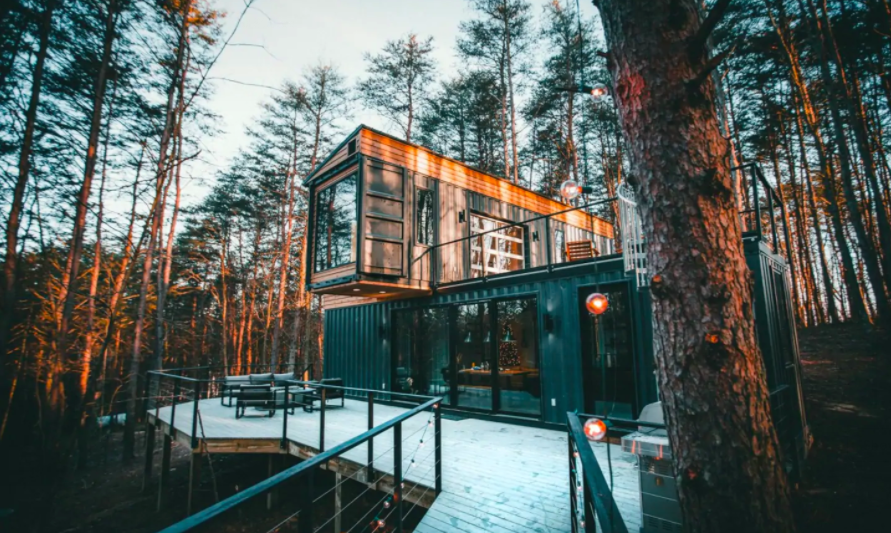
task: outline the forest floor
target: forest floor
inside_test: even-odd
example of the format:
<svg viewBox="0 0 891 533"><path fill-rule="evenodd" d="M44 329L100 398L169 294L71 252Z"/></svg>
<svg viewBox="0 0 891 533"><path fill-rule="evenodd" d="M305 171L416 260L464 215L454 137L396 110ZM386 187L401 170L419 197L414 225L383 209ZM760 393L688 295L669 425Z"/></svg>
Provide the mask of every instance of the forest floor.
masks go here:
<svg viewBox="0 0 891 533"><path fill-rule="evenodd" d="M873 531L887 515L888 482L891 478L891 460L881 456L884 435L891 436L891 338L856 326L840 325L800 331L800 337L807 415L814 440L802 480L796 486L792 497L800 533ZM4 453L0 458L0 532L63 533L148 533L160 530L185 516L185 499L188 483L188 450L181 446L174 446L168 503L163 512L156 512L157 490L142 492L143 455L124 465L120 459L120 432L109 432L94 450L86 468L65 478L54 491L39 474L39 463L25 451L18 454ZM265 456L214 456L213 465L216 490L206 474L197 506L203 507L215 501L215 489L223 498L262 479L267 469ZM250 520L228 526L225 531L251 531ZM138 435L137 446L142 443L142 434Z"/></svg>

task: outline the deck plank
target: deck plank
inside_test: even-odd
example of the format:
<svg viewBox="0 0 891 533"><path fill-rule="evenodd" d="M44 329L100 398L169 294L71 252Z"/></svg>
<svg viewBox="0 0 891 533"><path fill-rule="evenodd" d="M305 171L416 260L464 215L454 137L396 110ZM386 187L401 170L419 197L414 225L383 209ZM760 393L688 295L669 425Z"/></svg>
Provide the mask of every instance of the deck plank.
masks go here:
<svg viewBox="0 0 891 533"><path fill-rule="evenodd" d="M442 418L443 491L426 513L415 531L423 533L533 532L562 533L571 531L567 469L567 436L565 432L470 418L456 420ZM274 417L234 417L235 409L222 406L217 398L199 402L198 436L207 442L211 451L216 446L248 452L252 446L282 439L283 414L278 411ZM403 422L403 470L406 480L416 484L405 489L428 497L434 483L434 460L432 414L422 413ZM636 466L631 457L613 446L611 450L615 498L630 532L640 528L638 480ZM328 449L367 430L367 406L366 402L347 399L343 408L329 408L326 413L325 444ZM320 414L299 411L288 417L287 439L293 454L294 446L318 450ZM390 476L393 472L393 431L389 430L374 439L375 469ZM192 404L180 404L175 413L175 429L187 438L192 436ZM403 412L404 408L375 403L374 424L381 424ZM362 465L367 461L367 447L363 444L343 454L344 459ZM608 480L606 444L591 446ZM159 419L169 424L171 408L158 410Z"/></svg>

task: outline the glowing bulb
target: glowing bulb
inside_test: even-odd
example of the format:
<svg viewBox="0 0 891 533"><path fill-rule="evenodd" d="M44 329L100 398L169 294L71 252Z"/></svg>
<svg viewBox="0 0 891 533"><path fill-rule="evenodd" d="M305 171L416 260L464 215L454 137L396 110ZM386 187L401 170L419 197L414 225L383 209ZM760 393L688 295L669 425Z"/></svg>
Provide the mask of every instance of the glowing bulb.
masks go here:
<svg viewBox="0 0 891 533"><path fill-rule="evenodd" d="M377 527L382 528L385 526L385 522L383 519L379 519L378 521L377 519Z"/></svg>
<svg viewBox="0 0 891 533"><path fill-rule="evenodd" d="M595 315L599 315L603 313L607 310L609 304L606 296L600 293L593 293L586 298L586 307L591 314Z"/></svg>
<svg viewBox="0 0 891 533"><path fill-rule="evenodd" d="M561 185L560 190L560 194L566 201L570 201L576 198L581 194L582 188L575 181L571 180L567 180Z"/></svg>
<svg viewBox="0 0 891 533"><path fill-rule="evenodd" d="M607 86L601 83L596 83L591 89L590 94L596 99L600 99L606 96L608 96L609 92Z"/></svg>
<svg viewBox="0 0 891 533"><path fill-rule="evenodd" d="M591 418L584 425L584 432L587 438L592 441L600 441L606 436L607 432L606 424L601 419Z"/></svg>
<svg viewBox="0 0 891 533"><path fill-rule="evenodd" d="M390 503L388 499L387 501L385 501L383 505L384 509L389 509L391 504Z"/></svg>

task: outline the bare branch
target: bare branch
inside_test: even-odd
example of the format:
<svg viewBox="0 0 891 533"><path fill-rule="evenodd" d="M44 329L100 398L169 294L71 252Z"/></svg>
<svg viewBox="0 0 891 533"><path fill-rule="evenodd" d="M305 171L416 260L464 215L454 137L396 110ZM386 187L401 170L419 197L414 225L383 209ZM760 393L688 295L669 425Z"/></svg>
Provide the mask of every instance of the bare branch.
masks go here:
<svg viewBox="0 0 891 533"><path fill-rule="evenodd" d="M702 56L705 52L705 46L707 41L714 29L723 17L732 0L717 0L705 19L691 40L689 46L690 55L697 58Z"/></svg>

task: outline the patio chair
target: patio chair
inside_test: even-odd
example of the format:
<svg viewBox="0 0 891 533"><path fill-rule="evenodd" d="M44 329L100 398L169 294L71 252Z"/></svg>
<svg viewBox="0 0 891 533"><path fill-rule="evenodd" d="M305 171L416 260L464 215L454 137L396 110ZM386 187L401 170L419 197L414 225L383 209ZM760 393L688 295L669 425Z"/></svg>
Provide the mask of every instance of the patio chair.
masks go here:
<svg viewBox="0 0 891 533"><path fill-rule="evenodd" d="M249 374L250 384L255 385L267 385L272 386L273 382L273 373L266 373L262 374Z"/></svg>
<svg viewBox="0 0 891 533"><path fill-rule="evenodd" d="M320 388L308 394L304 395L304 400L307 404L306 410L312 413L315 401L321 402L322 398L322 389ZM345 397L343 389L335 389L327 388L325 392L326 408L329 400L337 399L341 399L341 407L345 407ZM326 378L317 383L320 385L327 385L339 387L343 387L343 382L342 378Z"/></svg>
<svg viewBox="0 0 891 533"><path fill-rule="evenodd" d="M268 411L267 416L273 417L276 410L276 399L275 392L268 386L263 385L259 386L244 386L240 388L236 398L236 420L244 416L247 407L253 407L260 411L264 410Z"/></svg>
<svg viewBox="0 0 891 533"><path fill-rule="evenodd" d="M223 381L221 384L221 405L229 407L232 407L232 399L236 396L242 385L250 384L250 380L248 375L238 375L236 376L224 376ZM229 398L228 405L225 401L225 398Z"/></svg>

